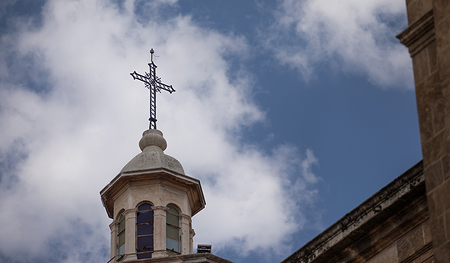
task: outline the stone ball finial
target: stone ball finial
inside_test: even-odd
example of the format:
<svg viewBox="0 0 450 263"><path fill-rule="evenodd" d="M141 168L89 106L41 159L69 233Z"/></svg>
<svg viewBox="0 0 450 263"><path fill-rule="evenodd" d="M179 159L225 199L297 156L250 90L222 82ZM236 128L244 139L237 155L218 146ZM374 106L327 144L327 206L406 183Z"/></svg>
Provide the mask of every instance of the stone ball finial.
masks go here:
<svg viewBox="0 0 450 263"><path fill-rule="evenodd" d="M150 129L143 132L143 136L139 142L139 146L142 151L147 147L150 146L157 146L162 149L163 152L167 147L167 143L163 136L163 134L161 131L154 129Z"/></svg>

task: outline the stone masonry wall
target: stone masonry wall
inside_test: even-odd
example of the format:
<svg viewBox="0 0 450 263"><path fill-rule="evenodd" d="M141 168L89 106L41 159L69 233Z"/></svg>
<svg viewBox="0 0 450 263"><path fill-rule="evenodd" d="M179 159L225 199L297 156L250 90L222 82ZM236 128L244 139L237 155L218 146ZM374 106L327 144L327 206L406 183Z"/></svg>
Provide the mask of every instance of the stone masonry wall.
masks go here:
<svg viewBox="0 0 450 263"><path fill-rule="evenodd" d="M450 0L406 0L407 6L409 28L399 35L400 40L408 47L413 61L414 74L419 120L427 195L430 215L430 225L435 262L440 263L450 263L450 157L449 153L450 147Z"/></svg>

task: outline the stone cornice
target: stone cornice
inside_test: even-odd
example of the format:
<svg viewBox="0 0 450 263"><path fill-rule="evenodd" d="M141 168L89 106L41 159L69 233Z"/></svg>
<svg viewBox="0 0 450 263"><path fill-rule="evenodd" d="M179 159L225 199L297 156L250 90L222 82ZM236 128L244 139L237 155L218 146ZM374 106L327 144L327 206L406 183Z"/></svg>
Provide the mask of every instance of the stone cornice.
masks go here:
<svg viewBox="0 0 450 263"><path fill-rule="evenodd" d="M390 209L397 201L406 196L420 186L424 186L423 162L421 161L364 202L317 236L282 262L283 263L294 262L309 263L332 247L346 238L353 232L377 217L380 213L394 213L397 209Z"/></svg>
<svg viewBox="0 0 450 263"><path fill-rule="evenodd" d="M100 192L102 202L110 218L113 218L114 210L113 199L118 193L125 190L130 182L145 181L149 182L159 180L169 184L184 191L188 194L189 202L193 216L205 207L206 203L203 193L200 181L197 179L163 168L159 168L155 169L151 169L128 172L121 172L106 186Z"/></svg>
<svg viewBox="0 0 450 263"><path fill-rule="evenodd" d="M417 21L411 25L396 37L400 40L400 42L409 48L409 51L412 57L425 47L431 42L435 40L434 21L434 17L433 10L431 10L422 17Z"/></svg>

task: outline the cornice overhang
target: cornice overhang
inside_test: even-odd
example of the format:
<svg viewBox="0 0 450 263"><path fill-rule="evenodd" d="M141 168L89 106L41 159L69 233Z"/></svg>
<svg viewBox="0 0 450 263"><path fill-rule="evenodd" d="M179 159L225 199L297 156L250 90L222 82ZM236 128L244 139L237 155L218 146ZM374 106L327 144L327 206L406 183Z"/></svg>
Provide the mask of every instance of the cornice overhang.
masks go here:
<svg viewBox="0 0 450 263"><path fill-rule="evenodd" d="M171 170L163 168L158 168L154 169L138 170L130 172L121 172L106 186L100 191L101 199L109 217L113 219L114 211L114 203L113 199L114 195L123 190L130 182L143 181L151 181L158 180L163 182L167 182L188 190L187 192L192 212L192 216L199 212L205 207L206 203L203 193L200 181L199 180Z"/></svg>
<svg viewBox="0 0 450 263"><path fill-rule="evenodd" d="M375 225L379 224L396 213L407 205L414 205L410 202L420 197L426 195L425 188L425 179L423 171L423 162L419 162L364 202L299 249L281 263L287 263L334 262L334 260L329 261L329 257L334 257L349 245L353 243L360 238L368 235L368 231ZM426 220L428 214L424 211L419 211L413 220L420 221Z"/></svg>
<svg viewBox="0 0 450 263"><path fill-rule="evenodd" d="M430 43L435 40L434 15L432 10L428 12L418 20L412 24L410 26L397 36L401 43L408 47L411 57L412 57L425 47Z"/></svg>

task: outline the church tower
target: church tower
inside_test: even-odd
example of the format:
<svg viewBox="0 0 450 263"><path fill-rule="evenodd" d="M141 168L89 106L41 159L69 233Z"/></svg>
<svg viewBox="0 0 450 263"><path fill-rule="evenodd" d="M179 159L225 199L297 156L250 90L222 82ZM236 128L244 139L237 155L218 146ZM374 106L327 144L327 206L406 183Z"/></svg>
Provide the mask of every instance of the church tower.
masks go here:
<svg viewBox="0 0 450 263"><path fill-rule="evenodd" d="M109 216L114 221L110 224L111 234L111 262L133 262L140 259L165 257L189 254L193 254L193 238L194 234L190 218L205 207L205 201L199 180L185 175L182 165L174 158L164 153L167 144L161 131L154 129L150 129L144 132L139 144L142 152L135 156L105 188L100 192L103 203Z"/></svg>
<svg viewBox="0 0 450 263"><path fill-rule="evenodd" d="M205 207L206 203L201 186L200 181L185 174L182 166L178 160L164 153L167 145L162 132L156 129L156 91L166 90L170 93L176 91L170 86L162 83L156 75L156 66L153 62L153 50L152 48L148 74L142 75L135 72L129 74L135 79L142 81L150 91L150 122L149 129L144 132L139 142L139 146L142 152L135 156L120 172L100 193L102 201L108 215L114 221L110 224L111 238L111 256L108 263L127 262L157 262L162 263L167 262L230 263L232 262L209 253L201 253L193 254L193 237L195 233L192 227L191 218ZM207 248L212 246L206 244Z"/></svg>

